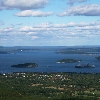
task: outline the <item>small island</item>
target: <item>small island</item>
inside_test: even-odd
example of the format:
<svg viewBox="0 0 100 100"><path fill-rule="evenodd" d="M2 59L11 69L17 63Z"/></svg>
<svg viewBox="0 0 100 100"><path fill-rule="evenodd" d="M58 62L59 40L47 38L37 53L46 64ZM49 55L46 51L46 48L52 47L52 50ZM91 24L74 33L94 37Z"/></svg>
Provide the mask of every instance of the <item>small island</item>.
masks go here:
<svg viewBox="0 0 100 100"><path fill-rule="evenodd" d="M100 60L100 56L94 58L98 59L96 60Z"/></svg>
<svg viewBox="0 0 100 100"><path fill-rule="evenodd" d="M8 54L8 52L2 51L0 51L0 54Z"/></svg>
<svg viewBox="0 0 100 100"><path fill-rule="evenodd" d="M60 60L59 60L55 63L72 63L77 62L81 62L82 60L69 59L62 59Z"/></svg>
<svg viewBox="0 0 100 100"><path fill-rule="evenodd" d="M31 68L39 66L35 63L25 63L23 64L13 65L10 67L21 68Z"/></svg>

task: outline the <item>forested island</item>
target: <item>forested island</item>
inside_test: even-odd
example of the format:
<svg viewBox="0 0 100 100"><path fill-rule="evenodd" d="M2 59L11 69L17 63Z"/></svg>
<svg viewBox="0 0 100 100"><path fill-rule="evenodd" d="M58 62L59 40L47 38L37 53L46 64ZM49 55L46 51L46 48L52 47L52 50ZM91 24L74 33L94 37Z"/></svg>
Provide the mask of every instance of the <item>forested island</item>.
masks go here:
<svg viewBox="0 0 100 100"><path fill-rule="evenodd" d="M59 60L55 63L72 63L77 62L81 62L82 60L69 59L62 59L60 60Z"/></svg>
<svg viewBox="0 0 100 100"><path fill-rule="evenodd" d="M55 73L33 73L15 72L17 73L7 74L0 74L0 100L100 100L100 74L96 73L91 74L91 73Z"/></svg>
<svg viewBox="0 0 100 100"><path fill-rule="evenodd" d="M0 51L0 54L8 54L8 52L2 51Z"/></svg>
<svg viewBox="0 0 100 100"><path fill-rule="evenodd" d="M100 60L100 56L94 58L98 59L96 60Z"/></svg>
<svg viewBox="0 0 100 100"><path fill-rule="evenodd" d="M25 63L23 64L13 65L10 67L21 68L30 68L39 66L35 63Z"/></svg>

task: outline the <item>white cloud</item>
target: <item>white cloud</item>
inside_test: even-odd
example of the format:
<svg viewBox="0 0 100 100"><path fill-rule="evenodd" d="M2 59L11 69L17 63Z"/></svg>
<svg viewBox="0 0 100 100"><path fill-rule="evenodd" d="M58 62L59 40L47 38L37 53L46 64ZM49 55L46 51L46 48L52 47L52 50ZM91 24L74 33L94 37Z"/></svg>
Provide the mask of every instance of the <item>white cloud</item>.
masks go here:
<svg viewBox="0 0 100 100"><path fill-rule="evenodd" d="M8 9L18 9L22 10L29 9L35 9L44 7L48 2L48 0L1 0L0 3L0 9L5 9L3 8Z"/></svg>
<svg viewBox="0 0 100 100"><path fill-rule="evenodd" d="M1 34L4 33L13 32L14 30L14 28L12 27L7 27L5 28L0 28L0 32Z"/></svg>
<svg viewBox="0 0 100 100"><path fill-rule="evenodd" d="M69 0L68 3L68 4L72 5L76 2L80 3L88 1L86 0Z"/></svg>
<svg viewBox="0 0 100 100"><path fill-rule="evenodd" d="M44 12L37 10L39 11L26 10L25 10L21 12L16 14L15 16L22 17L31 17L29 16L36 17L45 17L49 16L53 14L53 12Z"/></svg>
<svg viewBox="0 0 100 100"><path fill-rule="evenodd" d="M19 27L19 31L26 31L24 32L28 31L26 32L30 31L29 32L34 28L31 26L24 26L20 28Z"/></svg>
<svg viewBox="0 0 100 100"><path fill-rule="evenodd" d="M88 5L83 5L79 6L71 7L68 9L67 10L67 11L57 15L61 17L66 16L100 16L100 5L94 4L90 4Z"/></svg>
<svg viewBox="0 0 100 100"><path fill-rule="evenodd" d="M30 31L26 34L31 35L38 34L35 32L30 32Z"/></svg>
<svg viewBox="0 0 100 100"><path fill-rule="evenodd" d="M38 38L38 36L32 36L32 38L33 40Z"/></svg>
<svg viewBox="0 0 100 100"><path fill-rule="evenodd" d="M79 23L72 22L65 24L59 24L47 23L43 23L38 25L32 26L22 26L24 27L20 26L19 28L14 27L0 28L0 38L3 39L7 38L8 40L13 39L17 41L17 39L19 39L23 41L30 40L30 41L33 40L31 41L39 40L37 41L42 40L46 40L48 41L54 39L52 40L60 39L64 40L62 39L80 38L84 38L88 37L86 38L96 37L100 37L100 21L96 21L96 22L87 23L83 22Z"/></svg>
<svg viewBox="0 0 100 100"><path fill-rule="evenodd" d="M48 23L42 23L39 25L37 26L40 27L52 27L53 24L50 22L46 22Z"/></svg>
<svg viewBox="0 0 100 100"><path fill-rule="evenodd" d="M3 8L0 4L0 10L6 9L5 8L4 6Z"/></svg>

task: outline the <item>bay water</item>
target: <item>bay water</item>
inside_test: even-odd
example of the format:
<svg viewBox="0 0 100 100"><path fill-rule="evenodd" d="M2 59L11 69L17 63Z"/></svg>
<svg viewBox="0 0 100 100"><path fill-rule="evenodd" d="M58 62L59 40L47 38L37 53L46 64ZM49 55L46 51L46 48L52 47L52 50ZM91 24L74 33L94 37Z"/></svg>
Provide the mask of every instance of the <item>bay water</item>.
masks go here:
<svg viewBox="0 0 100 100"><path fill-rule="evenodd" d="M36 50L38 49L34 50L36 49L25 50L23 52L23 49L18 50L13 53L9 52L11 53L5 54L0 54L0 73L4 73L21 72L76 72L81 73L79 72L86 73L100 73L100 61L95 58L98 55L93 55L85 54L87 55L81 54L64 54L56 53L58 49L59 52L59 48L55 49L46 49L46 50L44 49L40 50L42 49ZM14 68L10 66L14 65L21 64L24 63L37 63L38 65L38 67L34 68ZM62 59L71 59L82 60L81 62L69 63L57 63L56 64L57 60L61 60ZM76 68L74 67L80 63L83 64L91 63L89 64L94 64L95 66L95 68ZM13 48L14 50L14 47Z"/></svg>

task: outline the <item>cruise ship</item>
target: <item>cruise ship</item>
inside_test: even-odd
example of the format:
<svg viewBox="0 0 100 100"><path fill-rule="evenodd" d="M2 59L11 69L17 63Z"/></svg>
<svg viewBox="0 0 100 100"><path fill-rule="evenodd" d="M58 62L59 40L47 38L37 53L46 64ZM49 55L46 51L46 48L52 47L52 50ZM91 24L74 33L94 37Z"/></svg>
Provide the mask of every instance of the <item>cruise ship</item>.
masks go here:
<svg viewBox="0 0 100 100"><path fill-rule="evenodd" d="M83 65L79 64L74 67L76 68L94 68L96 66L92 64L87 63L89 64L85 65Z"/></svg>

